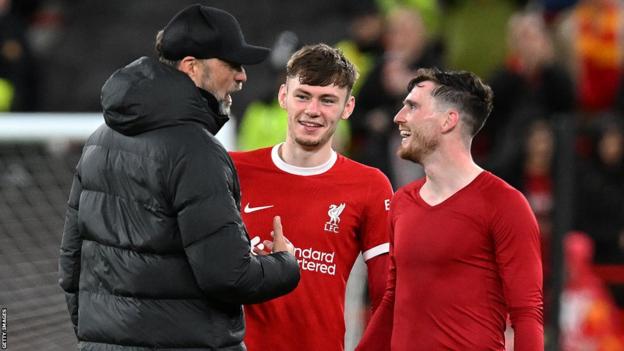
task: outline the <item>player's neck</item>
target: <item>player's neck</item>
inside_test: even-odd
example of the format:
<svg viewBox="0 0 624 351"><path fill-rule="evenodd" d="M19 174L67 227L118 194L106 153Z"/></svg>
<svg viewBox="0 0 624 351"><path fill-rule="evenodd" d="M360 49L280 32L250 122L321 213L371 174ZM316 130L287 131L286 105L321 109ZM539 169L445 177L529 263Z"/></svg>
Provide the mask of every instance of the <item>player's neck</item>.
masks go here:
<svg viewBox="0 0 624 351"><path fill-rule="evenodd" d="M456 150L450 153L439 152L431 155L424 164L424 168L426 177L426 181L420 191L420 195L425 201L431 205L435 205L442 202L472 182L483 170L473 160L469 151L465 150L460 151Z"/></svg>
<svg viewBox="0 0 624 351"><path fill-rule="evenodd" d="M317 148L306 148L293 141L287 140L281 145L278 151L279 157L286 163L298 167L317 167L329 161L332 156L332 152L331 143L327 143Z"/></svg>

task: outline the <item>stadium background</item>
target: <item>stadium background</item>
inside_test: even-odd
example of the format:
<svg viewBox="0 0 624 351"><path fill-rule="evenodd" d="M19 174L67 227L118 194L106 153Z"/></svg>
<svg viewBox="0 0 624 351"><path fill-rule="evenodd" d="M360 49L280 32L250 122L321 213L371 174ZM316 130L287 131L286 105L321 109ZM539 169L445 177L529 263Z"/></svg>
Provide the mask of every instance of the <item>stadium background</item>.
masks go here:
<svg viewBox="0 0 624 351"><path fill-rule="evenodd" d="M63 295L57 283L57 260L66 201L74 167L80 155L83 132L74 134L61 132L55 126L71 128L54 118L88 112L84 119L98 119L100 87L113 71L143 55L152 55L154 34L180 9L192 3L200 3L225 9L239 18L248 42L271 47L285 30L295 33L300 44L320 42L336 43L349 38L351 19L368 8L367 0L318 0L307 2L270 0L242 1L133 0L127 1L13 0L11 13L23 23L26 53L23 65L11 67L8 73L0 66L0 84L4 74L26 83L26 97L18 96L20 84L16 84L13 105L0 103L0 112L54 112L58 114L34 121L19 113L0 114L0 154L0 307L7 308L9 350L75 350L75 339L67 314ZM508 18L514 12L527 7L538 8L547 17L576 1L466 0L403 0L421 12L428 30L440 36L446 45L445 63L449 68L473 70L486 78L504 60L506 44L505 31ZM553 118L559 164L553 172L558 179L555 203L559 205L553 217L553 234L549 248L552 296L547 296L547 350L561 349L558 340L558 295L563 285L562 237L572 226L572 181L568 171L573 165L574 125L564 118ZM273 92L276 72L270 61L247 69L249 79L243 91L234 96L233 113L239 123L250 103ZM17 22L7 22L0 14L0 46L6 39L6 33L18 28ZM234 130L224 141L233 149L238 147ZM361 305L355 303L349 319L362 317ZM380 0L376 3L382 9L403 1ZM18 128L8 132L8 122L16 122ZM35 126L48 131L32 135ZM350 346L357 337L357 331L351 336ZM4 3L12 1L0 0L0 10ZM354 283L358 291L362 281Z"/></svg>

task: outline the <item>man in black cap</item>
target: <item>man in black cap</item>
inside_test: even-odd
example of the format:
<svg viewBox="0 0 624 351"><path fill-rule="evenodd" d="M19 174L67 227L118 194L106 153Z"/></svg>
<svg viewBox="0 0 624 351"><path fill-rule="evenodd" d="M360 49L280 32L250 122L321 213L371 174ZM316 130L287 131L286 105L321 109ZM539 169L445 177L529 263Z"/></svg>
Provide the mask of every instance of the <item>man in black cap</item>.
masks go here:
<svg viewBox="0 0 624 351"><path fill-rule="evenodd" d="M103 86L101 99L106 123L89 137L77 166L69 200L60 254L59 275L81 350L245 350L242 304L261 302L287 293L297 286L299 272L292 245L283 235L279 217L273 218L273 254L262 256L250 255L250 242L240 215L240 191L237 174L225 149L214 136L226 121L232 93L240 90L247 77L242 65L258 63L267 57L268 49L246 44L237 20L227 12L195 4L178 13L157 36L158 61L144 56L114 73Z"/></svg>

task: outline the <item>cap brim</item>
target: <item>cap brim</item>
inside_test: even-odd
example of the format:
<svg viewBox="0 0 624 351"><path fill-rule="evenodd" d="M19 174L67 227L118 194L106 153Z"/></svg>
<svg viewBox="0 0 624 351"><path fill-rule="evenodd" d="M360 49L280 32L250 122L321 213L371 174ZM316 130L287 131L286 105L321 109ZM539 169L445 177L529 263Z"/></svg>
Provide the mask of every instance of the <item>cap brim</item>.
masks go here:
<svg viewBox="0 0 624 351"><path fill-rule="evenodd" d="M223 55L222 59L235 63L243 65L257 64L265 60L268 56L270 52L270 49L263 47L251 45L246 44L235 51L231 51L224 55Z"/></svg>

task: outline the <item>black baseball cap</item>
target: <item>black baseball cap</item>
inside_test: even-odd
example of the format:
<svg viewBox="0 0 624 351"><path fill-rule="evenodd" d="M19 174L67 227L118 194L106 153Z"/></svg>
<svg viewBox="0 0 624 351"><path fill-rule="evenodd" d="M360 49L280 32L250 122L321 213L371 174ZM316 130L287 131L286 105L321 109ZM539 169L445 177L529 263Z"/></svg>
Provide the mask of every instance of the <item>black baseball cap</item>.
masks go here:
<svg viewBox="0 0 624 351"><path fill-rule="evenodd" d="M179 60L186 56L193 56L199 59L217 58L237 64L256 64L262 62L271 51L267 48L248 44L245 40L239 23L229 12L215 8L196 4L188 7L176 14L164 28L161 47L164 58L172 60Z"/></svg>

